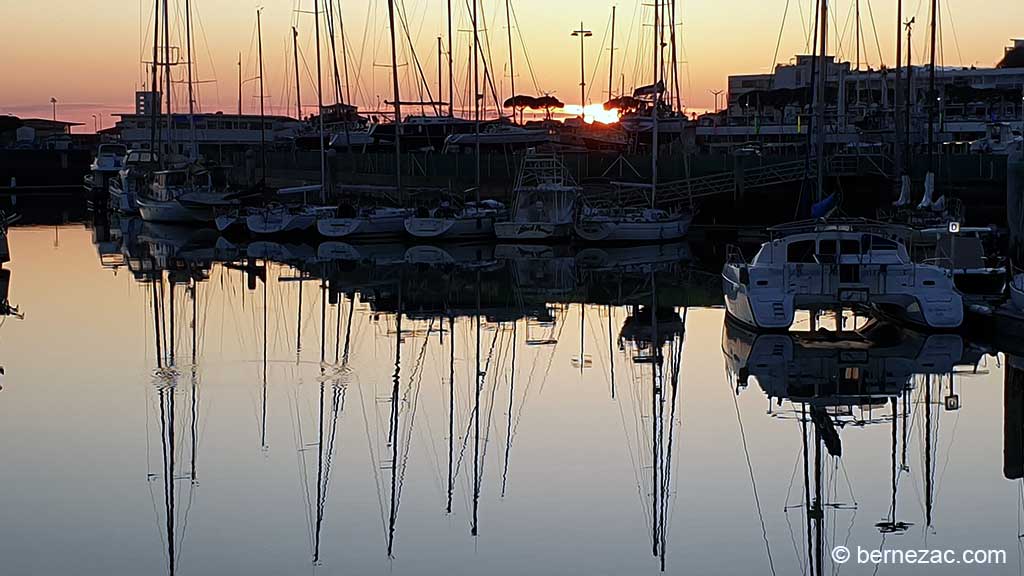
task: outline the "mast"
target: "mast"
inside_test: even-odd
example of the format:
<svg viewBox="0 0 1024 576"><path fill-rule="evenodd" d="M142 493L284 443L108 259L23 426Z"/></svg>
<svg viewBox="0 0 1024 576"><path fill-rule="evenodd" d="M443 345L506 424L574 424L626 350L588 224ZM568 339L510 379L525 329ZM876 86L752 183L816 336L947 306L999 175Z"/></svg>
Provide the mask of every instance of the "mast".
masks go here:
<svg viewBox="0 0 1024 576"><path fill-rule="evenodd" d="M296 94L297 115L297 119L302 120L302 114L301 93L299 67L298 57L299 58L297 42L298 34L297 30L293 25L292 29L293 41L294 67Z"/></svg>
<svg viewBox="0 0 1024 576"><path fill-rule="evenodd" d="M676 0L671 0L670 10L671 26L670 38L671 44L672 73L673 91L677 112L682 111L682 102L681 98L678 71L676 28Z"/></svg>
<svg viewBox="0 0 1024 576"><path fill-rule="evenodd" d="M614 65L615 43L616 11L616 6L612 6L611 33L610 31L611 39L608 78L608 100L610 101L615 97L613 96L614 90Z"/></svg>
<svg viewBox="0 0 1024 576"><path fill-rule="evenodd" d="M912 108L914 92L913 83L912 52L912 27L916 19L912 17L905 25L907 32L907 85L905 107L904 113L905 119L905 127L907 136L905 146L905 150L907 169L908 174L913 172L913 157L911 153L912 131Z"/></svg>
<svg viewBox="0 0 1024 576"><path fill-rule="evenodd" d="M449 105L449 117L454 117L454 85L453 62L453 51L454 47L453 42L452 19L452 0L448 0L447 5L447 23L448 45L448 55Z"/></svg>
<svg viewBox="0 0 1024 576"><path fill-rule="evenodd" d="M343 70L345 82L345 102L351 105L352 101L349 72L347 38L345 33L344 20L340 0L337 9L339 30L341 35Z"/></svg>
<svg viewBox="0 0 1024 576"><path fill-rule="evenodd" d="M472 56L473 60L472 69L473 76L474 122L475 144L475 185L477 201L479 202L480 192L481 176L480 113L479 61L478 16L478 0L472 0L472 11L473 45Z"/></svg>
<svg viewBox="0 0 1024 576"><path fill-rule="evenodd" d="M936 85L936 49L937 15L939 4L938 0L931 0L931 7L930 38L930 56L929 79L928 102L928 151L929 173L935 173L934 148L934 126L937 100Z"/></svg>
<svg viewBox="0 0 1024 576"><path fill-rule="evenodd" d="M316 47L317 85L319 132L320 156L320 188L321 204L326 204L326 187L327 183L326 170L326 156L324 142L323 94L322 83L321 44L320 35L319 0L314 0L315 35Z"/></svg>
<svg viewBox="0 0 1024 576"><path fill-rule="evenodd" d="M443 51L442 38L439 34L437 37L437 77L438 99L440 103L443 97L443 74L442 70L443 60ZM439 117L442 113L439 108L438 113Z"/></svg>
<svg viewBox="0 0 1024 576"><path fill-rule="evenodd" d="M238 71L238 116L240 117L242 114L242 85L243 81L242 76L242 56L240 51L239 58L237 63Z"/></svg>
<svg viewBox="0 0 1024 576"><path fill-rule="evenodd" d="M195 160L198 156L196 146L195 120L192 60L193 60L191 30L191 5L190 0L185 0L185 13L187 73L188 102L190 135L190 159Z"/></svg>
<svg viewBox="0 0 1024 576"><path fill-rule="evenodd" d="M900 181L904 171L903 160L903 148L904 128L900 108L903 97L903 91L901 66L902 58L902 10L903 0L897 0L896 54L895 77L894 110L895 141L894 146L894 153L897 181Z"/></svg>
<svg viewBox="0 0 1024 576"><path fill-rule="evenodd" d="M265 125L264 78L264 68L261 31L261 9L257 9L257 33L258 47L259 69L259 80L260 92L259 99L260 121L260 143L261 165L261 182L265 185L267 172L266 141Z"/></svg>
<svg viewBox="0 0 1024 576"><path fill-rule="evenodd" d="M388 0L389 8L390 36L392 68L393 97L395 132L394 140L395 156L395 165L396 187L400 197L402 190L401 165L401 144L400 144L402 128L400 93L397 58L394 0Z"/></svg>
<svg viewBox="0 0 1024 576"><path fill-rule="evenodd" d="M343 103L341 81L337 59L337 54L335 32L335 17L333 0L325 0L325 14L327 21L327 30L330 42L332 66L335 84L335 103Z"/></svg>
<svg viewBox="0 0 1024 576"><path fill-rule="evenodd" d="M826 133L825 126L825 117L826 101L825 95L828 74L826 54L827 50L828 12L828 0L820 0L821 8L819 19L820 40L819 51L819 74L818 79L816 121L817 143L816 153L817 159L817 179L816 202L820 202L824 198L825 180L825 137Z"/></svg>
<svg viewBox="0 0 1024 576"><path fill-rule="evenodd" d="M154 0L154 23L153 46L152 71L151 85L150 89L151 93L150 103L151 107L151 135L150 148L151 152L156 152L158 137L158 121L159 123L158 111L161 98L158 85L159 80L158 71L158 61L159 57L158 48L159 42L160 0ZM159 154L159 161L163 166L163 153Z"/></svg>
<svg viewBox="0 0 1024 576"><path fill-rule="evenodd" d="M654 208L658 179L658 146L659 126L658 109L660 104L661 92L659 85L660 79L660 57L661 47L660 26L661 22L659 13L660 7L659 0L654 0L654 78L653 83L654 93L652 113L651 171L652 175L651 192L651 204Z"/></svg>
<svg viewBox="0 0 1024 576"><path fill-rule="evenodd" d="M506 17L508 29L507 33L509 56L510 90L510 94L513 99L516 95L515 84L514 56L512 38L511 0L506 0L505 4L506 10ZM512 113L513 124L515 124L515 108L513 105Z"/></svg>
<svg viewBox="0 0 1024 576"><path fill-rule="evenodd" d="M172 119L172 95L173 89L170 56L171 58L169 27L169 9L168 0L163 0L164 19L163 23L164 41L165 90L166 96L167 137L168 149L170 149L173 140Z"/></svg>

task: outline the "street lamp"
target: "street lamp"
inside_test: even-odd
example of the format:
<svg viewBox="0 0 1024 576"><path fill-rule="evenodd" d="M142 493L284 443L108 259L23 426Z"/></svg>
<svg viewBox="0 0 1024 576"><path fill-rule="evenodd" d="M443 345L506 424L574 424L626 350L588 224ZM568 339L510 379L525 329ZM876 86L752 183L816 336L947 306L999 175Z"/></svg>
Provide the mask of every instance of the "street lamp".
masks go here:
<svg viewBox="0 0 1024 576"><path fill-rule="evenodd" d="M581 117L584 116L583 108L586 106L586 94L585 89L586 85L585 78L585 55L584 42L585 38L591 37L594 34L590 31L585 29L582 21L581 20L580 28L572 32L572 37L580 37L581 61L581 81L580 85L581 89Z"/></svg>
<svg viewBox="0 0 1024 576"><path fill-rule="evenodd" d="M56 121L57 117L56 114L56 110L57 100L55 97L51 97L50 102L52 104L53 112L53 121L57 122Z"/></svg>
<svg viewBox="0 0 1024 576"><path fill-rule="evenodd" d="M99 129L98 126L98 122L97 115L93 114L91 115L94 121L94 132L98 134Z"/></svg>
<svg viewBox="0 0 1024 576"><path fill-rule="evenodd" d="M719 111L719 97L725 90L709 90L715 97L715 107L714 112L717 114Z"/></svg>

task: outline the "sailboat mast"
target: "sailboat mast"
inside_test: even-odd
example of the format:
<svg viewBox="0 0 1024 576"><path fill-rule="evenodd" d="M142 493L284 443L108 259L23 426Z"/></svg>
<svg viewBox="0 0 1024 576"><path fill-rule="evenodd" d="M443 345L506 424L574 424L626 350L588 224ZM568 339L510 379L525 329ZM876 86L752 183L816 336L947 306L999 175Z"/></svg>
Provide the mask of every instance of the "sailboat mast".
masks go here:
<svg viewBox="0 0 1024 576"><path fill-rule="evenodd" d="M611 27L610 36L611 36L610 45L609 67L608 76L608 100L611 101L614 97L613 93L614 91L614 66L615 44L616 12L616 6L612 7Z"/></svg>
<svg viewBox="0 0 1024 576"><path fill-rule="evenodd" d="M479 59L478 48L479 50L478 25L478 0L472 0L473 53L473 81L474 117L475 149L475 185L477 200L479 203L481 177L480 116Z"/></svg>
<svg viewBox="0 0 1024 576"><path fill-rule="evenodd" d="M260 138L261 170L261 182L265 185L267 173L265 118L265 111L264 66L262 46L261 25L261 9L257 9L257 33L258 47L259 69L259 84Z"/></svg>
<svg viewBox="0 0 1024 576"><path fill-rule="evenodd" d="M345 85L344 87L345 97L345 102L351 105L352 101L349 73L348 55L347 38L345 32L343 12L342 12L340 0L337 7L338 22L339 30L341 36L343 69Z"/></svg>
<svg viewBox="0 0 1024 576"><path fill-rule="evenodd" d="M449 88L448 92L449 96L449 117L454 117L454 82L453 59L453 51L454 47L453 42L452 2L452 0L448 0L447 5L447 24L448 46L448 72Z"/></svg>
<svg viewBox="0 0 1024 576"><path fill-rule="evenodd" d="M157 148L158 135L160 134L158 126L159 119L158 112L161 97L158 85L159 80L158 71L158 63L159 55L158 48L159 42L160 0L154 0L154 24L151 87L150 86L151 97L150 101L151 111L151 135L150 148L151 152L155 152ZM163 165L163 154L159 154L159 162Z"/></svg>
<svg viewBox="0 0 1024 576"><path fill-rule="evenodd" d="M935 122L937 98L936 87L936 62L937 14L939 6L938 0L931 0L931 7L930 38L930 58L928 104L928 150L929 172L934 173L935 169L934 154L934 126Z"/></svg>
<svg viewBox="0 0 1024 576"><path fill-rule="evenodd" d="M238 73L238 116L242 116L242 85L243 81L242 74L242 57L240 51L239 58L237 63Z"/></svg>
<svg viewBox="0 0 1024 576"><path fill-rule="evenodd" d="M675 103L675 108L677 112L682 111L682 104L678 72L677 39L676 0L671 0L670 10L671 28L670 36L671 42L671 57L673 92Z"/></svg>
<svg viewBox="0 0 1024 576"><path fill-rule="evenodd" d="M325 0L325 4L327 24L327 30L330 42L332 66L335 85L335 103L343 103L341 80L338 64L335 31L335 8L332 0Z"/></svg>
<svg viewBox="0 0 1024 576"><path fill-rule="evenodd" d="M514 99L516 95L515 84L514 56L512 38L511 4L511 0L506 0L505 4L506 10L506 17L508 29L507 33L509 57L510 91L510 97ZM513 105L512 113L513 124L516 124L515 109Z"/></svg>
<svg viewBox="0 0 1024 576"><path fill-rule="evenodd" d="M171 54L170 47L169 10L168 0L163 0L164 22L163 20L164 48L165 84L164 88L166 95L167 137L168 149L170 149L173 140L172 121L172 95L173 89L170 58Z"/></svg>
<svg viewBox="0 0 1024 576"><path fill-rule="evenodd" d="M320 31L319 0L314 0L315 37L316 45L316 61L317 83L318 110L319 126L320 172L320 188L321 204L326 204L326 187L327 183L326 170L326 153L324 143L323 93L322 84L321 46Z"/></svg>
<svg viewBox="0 0 1024 576"><path fill-rule="evenodd" d="M653 40L654 48L654 73L653 88L654 92L652 113L651 171L652 175L651 188L651 203L653 209L655 202L658 179L658 147L659 126L658 109L660 104L661 92L659 84L660 80L660 57L661 47L660 24L660 5L659 0L654 0L654 36Z"/></svg>
<svg viewBox="0 0 1024 576"><path fill-rule="evenodd" d="M902 57L902 14L903 0L897 0L896 52L895 81L894 103L893 107L895 132L894 153L897 180L900 180L904 170L903 161L903 148L904 129L900 108L903 95L902 73L901 69Z"/></svg>
<svg viewBox="0 0 1024 576"><path fill-rule="evenodd" d="M394 137L396 186L400 197L402 190L401 163L401 141L402 124L400 94L397 57L395 18L395 9L394 0L388 0L389 8L390 36L392 68L394 119L395 130Z"/></svg>
<svg viewBox="0 0 1024 576"><path fill-rule="evenodd" d="M820 0L821 6L819 18L819 55L817 100L816 104L817 160L817 179L816 202L820 202L824 198L825 178L825 110L827 79L828 74L827 63L828 0Z"/></svg>
<svg viewBox="0 0 1024 576"><path fill-rule="evenodd" d="M438 100L440 102L442 101L444 92L443 91L443 45L442 38L439 34L437 37L437 78ZM439 117L442 113L443 109L439 108L437 113Z"/></svg>
<svg viewBox="0 0 1024 576"><path fill-rule="evenodd" d="M297 119L302 120L301 88L298 58L299 60L298 48L297 43L298 33L296 28L292 26L294 65L296 97L296 106Z"/></svg>
<svg viewBox="0 0 1024 576"><path fill-rule="evenodd" d="M191 29L191 4L190 0L185 0L185 13L187 73L188 102L190 135L190 159L195 160L198 156L196 139L194 109L193 69L192 62L193 59Z"/></svg>

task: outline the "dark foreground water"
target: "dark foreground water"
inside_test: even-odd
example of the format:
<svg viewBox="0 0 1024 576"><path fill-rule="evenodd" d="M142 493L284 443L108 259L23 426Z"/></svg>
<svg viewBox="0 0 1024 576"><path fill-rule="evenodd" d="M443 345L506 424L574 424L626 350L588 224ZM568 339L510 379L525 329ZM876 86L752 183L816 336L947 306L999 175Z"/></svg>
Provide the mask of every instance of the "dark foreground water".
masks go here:
<svg viewBox="0 0 1024 576"><path fill-rule="evenodd" d="M878 326L871 340L784 335L755 336L725 323L716 276L693 270L685 244L647 251L597 250L530 259L485 247L451 249L281 245L241 246L201 234L137 227L112 233L73 227L12 229L9 300L25 317L6 316L0 335L0 574L53 574L729 574L1018 574L1021 570L1024 380L1010 358L953 335L925 336ZM858 547L869 550L1005 550L1004 563L980 567L857 563ZM836 546L847 546L855 557L843 565L831 557Z"/></svg>

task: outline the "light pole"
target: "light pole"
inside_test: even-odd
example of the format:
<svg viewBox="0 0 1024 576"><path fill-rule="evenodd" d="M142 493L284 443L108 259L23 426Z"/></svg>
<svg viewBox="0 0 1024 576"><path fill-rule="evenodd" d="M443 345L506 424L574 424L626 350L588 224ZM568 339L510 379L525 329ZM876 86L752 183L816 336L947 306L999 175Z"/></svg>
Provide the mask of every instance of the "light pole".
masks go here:
<svg viewBox="0 0 1024 576"><path fill-rule="evenodd" d="M53 114L53 120L55 123L57 118L56 114L56 110L57 100L55 97L51 97L50 102L52 104Z"/></svg>
<svg viewBox="0 0 1024 576"><path fill-rule="evenodd" d="M572 37L580 37L581 61L581 80L580 84L581 90L581 117L584 116L583 108L586 106L586 98L585 65L585 50L584 39L593 36L591 31L585 29L582 21L581 20L580 28L572 32Z"/></svg>
<svg viewBox="0 0 1024 576"><path fill-rule="evenodd" d="M717 114L719 111L719 97L725 90L709 90L715 97L715 105L714 112Z"/></svg>
<svg viewBox="0 0 1024 576"><path fill-rule="evenodd" d="M94 121L94 132L98 134L99 129L98 126L98 122L97 115L93 114L91 115Z"/></svg>

